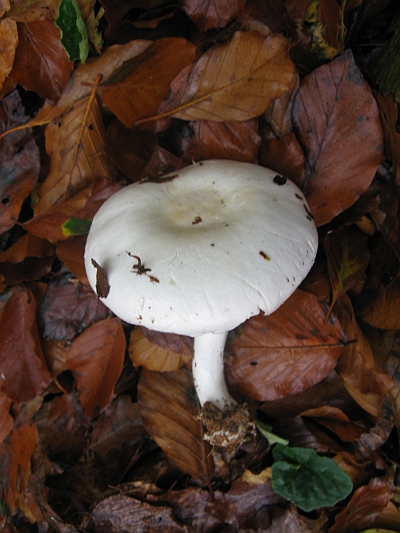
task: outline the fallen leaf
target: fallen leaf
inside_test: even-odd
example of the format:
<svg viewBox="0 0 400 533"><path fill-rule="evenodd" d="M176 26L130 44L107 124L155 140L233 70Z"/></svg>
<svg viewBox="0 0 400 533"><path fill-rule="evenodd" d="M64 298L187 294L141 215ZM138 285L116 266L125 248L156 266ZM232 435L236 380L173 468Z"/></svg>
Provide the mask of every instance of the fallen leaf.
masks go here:
<svg viewBox="0 0 400 533"><path fill-rule="evenodd" d="M180 336L169 334L158 334L157 337L164 340L164 346L152 342L143 335L142 328L136 328L131 332L129 347L129 355L133 363L137 368L141 366L150 370L160 372L174 372L192 360L192 351L181 341L181 348L183 351L178 352L177 342L179 342ZM170 347L168 350L168 339L171 337L176 340L174 350Z"/></svg>
<svg viewBox="0 0 400 533"><path fill-rule="evenodd" d="M50 171L46 179L37 192L39 200L34 210L35 215L43 214L53 207L62 203L82 191L96 180L105 179L112 181L115 175L115 169L103 153L105 141L105 131L100 111L98 99L93 91L92 96L81 100L65 115L54 120L46 129L46 149L51 159Z"/></svg>
<svg viewBox="0 0 400 533"><path fill-rule="evenodd" d="M385 371L378 359L375 355L367 339L362 332L355 318L350 299L346 296L341 299L340 306L337 311L346 336L351 341L346 345L337 365L337 370L343 379L346 389L356 402L366 411L375 417L379 416L383 401L393 385L391 378Z"/></svg>
<svg viewBox="0 0 400 533"><path fill-rule="evenodd" d="M109 405L114 392L114 388L122 370L125 351L125 338L120 319L114 318L99 321L89 327L75 339L67 353L66 368L72 372L75 379L81 405L86 416L92 417Z"/></svg>
<svg viewBox="0 0 400 533"><path fill-rule="evenodd" d="M316 408L307 410L302 412L301 416L306 417L310 417L316 420L316 422L335 434L344 442L353 442L360 439L361 435L368 432L368 428L361 422L353 421L341 410L331 406L324 406L322 405Z"/></svg>
<svg viewBox="0 0 400 533"><path fill-rule="evenodd" d="M0 22L0 48L2 52L0 56L0 90L3 86L4 82L11 71L13 67L16 49L18 44L18 31L16 22L8 18L3 18Z"/></svg>
<svg viewBox="0 0 400 533"><path fill-rule="evenodd" d="M372 326L383 329L400 329L400 285L397 280L385 286L381 283L374 297L365 303L361 309L357 310L357 316Z"/></svg>
<svg viewBox="0 0 400 533"><path fill-rule="evenodd" d="M32 292L24 289L19 289L6 303L0 322L0 388L12 399L17 402L27 401L42 393L51 382L51 377L45 366L36 323L36 302Z"/></svg>
<svg viewBox="0 0 400 533"><path fill-rule="evenodd" d="M39 151L33 138L32 132L29 128L24 130L14 132L0 140L0 153L2 161L0 192L0 234L14 226L17 221L23 201L32 191L36 184L39 174ZM24 113L18 91L14 91L0 101L0 133L9 129L25 123L28 117Z"/></svg>
<svg viewBox="0 0 400 533"><path fill-rule="evenodd" d="M14 64L10 77L12 82L21 86L28 91L34 91L42 98L57 101L68 81L74 67L73 63L69 62L66 54L60 42L60 33L53 21L45 20L18 24L18 46L16 52Z"/></svg>
<svg viewBox="0 0 400 533"><path fill-rule="evenodd" d="M320 67L303 79L295 99L293 110L294 127L298 138L306 157L305 193L317 226L327 223L340 213L352 205L369 186L382 159L383 143L382 130L378 108L371 89L363 77L350 50L329 63ZM356 152L353 146L358 146Z"/></svg>
<svg viewBox="0 0 400 533"><path fill-rule="evenodd" d="M256 163L258 162L258 151L261 141L258 132L258 122L255 118L251 120L242 122L195 121L191 125L193 132L193 136L190 140L189 146L183 156L187 161L196 162L209 159L223 159Z"/></svg>
<svg viewBox="0 0 400 533"><path fill-rule="evenodd" d="M389 487L386 481L378 478L373 478L368 485L358 488L354 493L350 501L344 510L336 515L334 525L329 529L329 533L340 533L344 531L351 533L367 529L371 526L380 513L387 505L391 496Z"/></svg>
<svg viewBox="0 0 400 533"><path fill-rule="evenodd" d="M242 121L251 119L262 114L275 99L284 95L290 88L295 71L289 56L289 43L282 36L272 34L266 37L255 31L245 32L237 31L227 43L215 45L201 56L195 63L184 68L171 83L170 95L160 106L158 110L159 116L171 116L185 120Z"/></svg>
<svg viewBox="0 0 400 533"><path fill-rule="evenodd" d="M57 17L59 0L31 0L27 3L26 0L11 0L11 9L7 12L7 16L17 22L33 22L41 20L48 20L52 21Z"/></svg>
<svg viewBox="0 0 400 533"><path fill-rule="evenodd" d="M201 0L200 2L195 0L183 0L182 4L182 8L193 22L203 30L208 30L212 28L222 28L238 16L245 3L244 0L239 0L232 2L229 0L224 0L216 2L209 0Z"/></svg>
<svg viewBox="0 0 400 533"><path fill-rule="evenodd" d="M206 485L210 486L210 478L214 469L210 445L204 441L202 426L197 419L199 412L192 376L188 371L182 370L177 372L159 373L143 369L138 388L138 401L143 422L146 430L173 462L185 472L200 480Z"/></svg>
<svg viewBox="0 0 400 533"><path fill-rule="evenodd" d="M157 41L153 44L142 54L124 63L120 69L115 71L108 81L100 86L100 94L106 104L127 128L132 128L138 120L155 114L160 103L167 96L171 82L182 69L195 58L195 46L187 40L176 38L165 38Z"/></svg>
<svg viewBox="0 0 400 533"><path fill-rule="evenodd" d="M0 391L0 444L5 439L10 432L13 426L14 421L10 413L10 409L12 401L4 392Z"/></svg>
<svg viewBox="0 0 400 533"><path fill-rule="evenodd" d="M227 382L232 393L261 401L269 401L302 392L325 378L334 367L344 348L346 338L337 318L332 314L325 324L326 310L314 295L298 289L278 310L268 316L259 315L248 320L241 335L229 345L233 356L226 368Z"/></svg>
<svg viewBox="0 0 400 533"><path fill-rule="evenodd" d="M364 275L369 262L370 255L367 246L367 236L363 235L356 227L346 227L336 232L329 233L324 240L324 247L327 259L327 265L332 291L332 300L329 312L339 297L355 286Z"/></svg>
<svg viewBox="0 0 400 533"><path fill-rule="evenodd" d="M23 504L24 498L24 492L28 484L28 479L31 473L31 459L39 440L37 428L33 421L29 421L27 424L11 432L5 441L0 446L0 474L2 481L0 488L0 499L7 507L10 515L16 514Z"/></svg>
<svg viewBox="0 0 400 533"><path fill-rule="evenodd" d="M70 342L85 329L94 322L101 320L107 317L110 313L106 307L102 304L90 288L79 284L76 285L67 279L48 283L44 299L40 311L40 320L42 335L46 340L57 340Z"/></svg>

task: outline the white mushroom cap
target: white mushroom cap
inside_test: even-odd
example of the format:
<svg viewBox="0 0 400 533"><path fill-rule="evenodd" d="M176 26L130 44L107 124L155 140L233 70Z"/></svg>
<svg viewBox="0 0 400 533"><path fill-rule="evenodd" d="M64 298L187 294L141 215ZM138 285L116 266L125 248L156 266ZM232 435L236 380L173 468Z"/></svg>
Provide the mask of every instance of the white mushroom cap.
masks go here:
<svg viewBox="0 0 400 533"><path fill-rule="evenodd" d="M160 182L135 183L122 189L106 201L95 216L88 236L85 254L85 266L90 284L95 289L97 272L92 259L105 271L110 288L107 297L101 299L115 314L127 322L163 332L172 332L196 337L206 333L220 333L234 328L260 311L270 314L286 300L306 276L314 261L318 243L317 232L302 192L290 181L263 167L246 163L208 160L168 175ZM150 270L140 274L138 265L141 261L142 268Z"/></svg>

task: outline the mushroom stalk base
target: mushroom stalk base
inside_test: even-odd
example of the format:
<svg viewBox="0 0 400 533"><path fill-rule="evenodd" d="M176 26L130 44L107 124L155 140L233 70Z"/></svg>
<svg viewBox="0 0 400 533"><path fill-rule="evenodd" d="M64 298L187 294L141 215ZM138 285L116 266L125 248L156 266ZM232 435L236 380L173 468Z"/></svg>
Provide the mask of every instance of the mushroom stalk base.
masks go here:
<svg viewBox="0 0 400 533"><path fill-rule="evenodd" d="M231 406L236 404L235 400L231 397L227 389L224 374L224 349L227 336L227 332L221 333L207 333L195 338L194 343L194 356L192 366L192 371L196 390L198 398L202 407L208 402L212 403L222 411L226 410Z"/></svg>
<svg viewBox="0 0 400 533"><path fill-rule="evenodd" d="M195 338L194 345L194 356L192 366L192 370L196 391L202 408L199 418L205 428L204 439L216 447L222 448L233 455L241 444L254 433L254 425L250 420L249 413L246 405L239 405L230 395L226 385L224 373L224 350L227 332L217 334L209 333Z"/></svg>

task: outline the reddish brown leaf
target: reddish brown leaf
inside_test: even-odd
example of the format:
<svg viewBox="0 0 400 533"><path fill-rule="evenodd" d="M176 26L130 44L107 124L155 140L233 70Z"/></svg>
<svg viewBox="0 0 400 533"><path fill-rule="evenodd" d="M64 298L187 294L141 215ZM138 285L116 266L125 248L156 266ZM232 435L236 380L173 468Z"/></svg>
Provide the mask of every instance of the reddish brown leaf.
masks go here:
<svg viewBox="0 0 400 533"><path fill-rule="evenodd" d="M275 99L284 95L289 89L295 74L293 65L288 55L289 43L282 36L273 34L266 37L257 31L242 32L238 31L227 43L216 45L202 55L194 64L184 68L172 82L170 95L161 105L158 111L161 116L171 116L185 120L244 121L261 115Z"/></svg>
<svg viewBox="0 0 400 533"><path fill-rule="evenodd" d="M334 407L321 405L320 407L313 409L309 409L301 413L301 416L304 416L314 418L320 424L339 436L340 439L345 442L352 442L360 439L361 435L367 432L368 428L361 422L352 422L343 411Z"/></svg>
<svg viewBox="0 0 400 533"><path fill-rule="evenodd" d="M122 369L126 345L124 334L120 319L119 318L100 320L88 328L74 341L67 353L66 367L73 373L81 404L86 416L92 417L108 405L114 393L114 386L121 373Z"/></svg>
<svg viewBox="0 0 400 533"><path fill-rule="evenodd" d="M369 186L382 159L383 142L381 125L377 105L370 88L364 79L350 51L331 62L317 69L303 80L295 99L293 120L300 143L306 155L306 196L317 225L325 224L354 203Z"/></svg>
<svg viewBox="0 0 400 533"><path fill-rule="evenodd" d="M19 289L6 303L0 322L0 388L11 398L17 402L26 401L43 392L51 381L51 377L44 364L43 355L39 340L36 321L36 301L31 291Z"/></svg>
<svg viewBox="0 0 400 533"><path fill-rule="evenodd" d="M23 201L32 191L37 181L39 174L39 151L33 138L32 131L28 129L14 132L0 140L0 154L2 162L2 177L0 187L0 234L13 227L17 221ZM0 133L25 123L28 118L24 114L19 95L15 90L0 102Z"/></svg>
<svg viewBox="0 0 400 533"><path fill-rule="evenodd" d="M60 41L60 31L53 21L37 21L18 24L18 37L19 41L12 72L10 76L12 81L22 86L25 90L36 92L41 98L56 101L67 83L74 66L68 59L67 55Z"/></svg>
<svg viewBox="0 0 400 533"><path fill-rule="evenodd" d="M91 289L80 284L76 285L72 282L68 280L60 280L62 281L51 282L48 284L44 300L41 307L40 313L43 336L46 340L58 340L70 342L93 322L106 318L110 314L108 310L98 299Z"/></svg>
<svg viewBox="0 0 400 533"><path fill-rule="evenodd" d="M172 373L159 373L143 369L138 389L138 401L143 422L146 429L168 457L172 460L184 471L208 485L214 468L210 447L203 439L202 427L197 418L199 411L191 373L184 370Z"/></svg>
<svg viewBox="0 0 400 533"><path fill-rule="evenodd" d="M335 524L329 529L329 533L341 533L344 531L351 533L367 529L372 526L373 522L387 505L391 497L390 489L387 482L382 479L375 478L366 486L361 487L355 491L347 507L335 517Z"/></svg>
<svg viewBox="0 0 400 533"><path fill-rule="evenodd" d="M0 390L0 444L5 439L10 432L13 426L13 419L9 412L12 402L10 398L4 393Z"/></svg>
<svg viewBox="0 0 400 533"><path fill-rule="evenodd" d="M27 487L29 475L31 474L31 459L38 443L38 433L34 423L31 421L23 426L11 432L3 444L0 444L0 475L2 482L0 485L0 500L4 502L7 506L11 515L15 515L19 507L23 507L24 497L24 491Z"/></svg>
<svg viewBox="0 0 400 533"><path fill-rule="evenodd" d="M14 64L15 54L18 43L18 31L16 22L6 18L0 21L0 48L2 51L0 58L0 90L2 87L7 77L10 73ZM3 15L3 9L1 9L1 15Z"/></svg>
<svg viewBox="0 0 400 533"><path fill-rule="evenodd" d="M213 28L220 28L224 27L232 20L238 16L245 3L244 0L239 0L232 2L229 0L224 0L216 2L212 0L183 0L182 7L189 17L203 30L207 30Z"/></svg>
<svg viewBox="0 0 400 533"><path fill-rule="evenodd" d="M86 271L84 265L84 252L86 241L86 235L83 236L71 237L67 240L58 243L56 251L57 256L81 283L89 287L89 283L86 275Z"/></svg>
<svg viewBox="0 0 400 533"><path fill-rule="evenodd" d="M258 150L261 140L258 134L258 121L254 119L248 121L236 122L195 121L192 125L194 135L191 140L189 147L184 154L184 158L188 161L198 161L210 159L224 159L254 163L258 163Z"/></svg>
<svg viewBox="0 0 400 533"><path fill-rule="evenodd" d="M356 321L350 301L347 297L342 297L338 311L343 327L348 339L356 342L349 343L345 348L343 354L338 362L337 369L344 381L345 386L349 393L360 406L372 415L376 417L378 416L383 401L393 384L390 376L386 373Z"/></svg>
<svg viewBox="0 0 400 533"><path fill-rule="evenodd" d="M346 338L336 317L332 315L325 324L326 311L315 296L302 290L297 290L279 309L269 316L260 315L247 321L242 334L230 345L233 357L226 371L230 389L238 395L268 401L299 393L324 379L334 367L343 350Z"/></svg>
<svg viewBox="0 0 400 533"><path fill-rule="evenodd" d="M132 128L139 119L151 116L155 114L160 103L168 94L170 83L180 70L193 60L195 56L195 46L188 41L178 38L165 38L157 41L138 57L124 63L120 70L115 71L112 77L101 88L101 95L106 104L126 127Z"/></svg>
<svg viewBox="0 0 400 533"><path fill-rule="evenodd" d="M363 234L355 227L344 227L342 230L328 234L324 240L324 247L327 259L327 265L332 291L332 299L330 310L339 297L357 284L362 278L368 265L370 256L367 246L367 236Z"/></svg>
<svg viewBox="0 0 400 533"><path fill-rule="evenodd" d="M400 329L400 284L397 280L386 286L380 284L377 292L374 298L366 303L361 309L357 311L357 315L363 320L372 326L383 329Z"/></svg>

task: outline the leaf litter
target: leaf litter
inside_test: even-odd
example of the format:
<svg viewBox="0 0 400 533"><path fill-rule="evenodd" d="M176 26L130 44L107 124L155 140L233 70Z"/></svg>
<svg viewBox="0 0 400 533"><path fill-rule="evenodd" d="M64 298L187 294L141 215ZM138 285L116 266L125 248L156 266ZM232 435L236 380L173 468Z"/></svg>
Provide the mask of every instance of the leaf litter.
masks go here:
<svg viewBox="0 0 400 533"><path fill-rule="evenodd" d="M104 45L83 64L68 62L54 24L58 3L41 0L32 4L4 2L0 33L7 45L0 64L1 183L0 226L0 523L4 531L156 531L198 532L307 531L332 533L380 528L390 531L400 530L398 466L399 418L399 147L397 103L393 95L379 93L380 81L365 73L379 72L381 47L373 48L378 38L389 38L373 20L370 3L361 0L348 6L329 0L293 2L251 0L247 2L185 0L180 6L168 1L124 3L101 2L106 12L93 10ZM134 328L113 317L89 287L82 262L86 231L99 207L112 194L132 181L153 179L197 161L213 158L260 163L295 180L306 196L320 233L321 244L315 265L299 290L272 316L255 316L229 335L225 360L226 378L233 397L248 404L251 414L292 446L315 450L322 458L332 458L350 477L354 489L346 499L305 514L273 490L271 467L275 464L270 444L255 431L236 453L229 454L205 443L191 373L192 339ZM79 4L85 21L92 6ZM393 23L382 7L381 19ZM362 41L373 34L372 44Z"/></svg>

